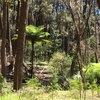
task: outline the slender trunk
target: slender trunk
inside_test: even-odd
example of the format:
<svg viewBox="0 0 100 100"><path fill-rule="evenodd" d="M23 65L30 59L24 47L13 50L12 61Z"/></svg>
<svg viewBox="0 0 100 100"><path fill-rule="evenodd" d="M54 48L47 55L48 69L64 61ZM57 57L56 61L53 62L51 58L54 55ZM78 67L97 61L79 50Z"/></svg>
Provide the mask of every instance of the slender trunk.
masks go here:
<svg viewBox="0 0 100 100"><path fill-rule="evenodd" d="M65 39L64 44L64 50L67 55L68 53L68 36L64 36Z"/></svg>
<svg viewBox="0 0 100 100"><path fill-rule="evenodd" d="M9 1L7 4L7 33L6 37L7 41L6 46L6 50L8 58L6 59L8 59L10 63L9 67L9 71L12 71L13 69L13 65L14 67L13 63L14 65L13 61L14 63L12 53L12 49L11 36L10 26L8 25L10 25L9 12Z"/></svg>
<svg viewBox="0 0 100 100"><path fill-rule="evenodd" d="M36 22L36 26L40 26L43 25L43 15L42 6L40 6L39 11L37 13L38 17L37 15ZM38 5L41 5L43 1L41 0L39 0L38 3Z"/></svg>
<svg viewBox="0 0 100 100"><path fill-rule="evenodd" d="M0 36L1 38L2 30L2 26L3 28L2 23L2 14L0 9Z"/></svg>
<svg viewBox="0 0 100 100"><path fill-rule="evenodd" d="M10 38L9 25L9 10L8 12L9 8L9 3L7 3L7 33L6 37L7 41L6 46L7 53L9 56L10 52L10 42L11 38Z"/></svg>
<svg viewBox="0 0 100 100"><path fill-rule="evenodd" d="M86 13L88 0L83 0L83 3L85 3L83 7L83 18L86 16L84 14Z"/></svg>
<svg viewBox="0 0 100 100"><path fill-rule="evenodd" d="M85 83L85 78L83 72L83 64L81 51L81 45L80 47L81 38L80 34L76 34L78 35L77 38L78 38L77 41L77 55L79 67L81 78L82 76L82 82Z"/></svg>
<svg viewBox="0 0 100 100"><path fill-rule="evenodd" d="M74 71L76 62L75 58L76 60L77 56L77 55L75 54L72 61L70 69L70 74L69 72L70 76L73 76L74 75Z"/></svg>
<svg viewBox="0 0 100 100"><path fill-rule="evenodd" d="M32 63L31 74L31 79L33 77L34 73L34 41L32 41L32 53L31 57L32 55L31 61L32 59Z"/></svg>
<svg viewBox="0 0 100 100"><path fill-rule="evenodd" d="M94 55L95 53L95 60L97 64L98 62L98 57L97 52L98 48L97 44L98 46L97 41L98 34L97 36L97 31L96 18L96 14L95 5L95 1L94 3L94 12L95 20L94 24L95 34L94 34L96 39L96 43L95 50Z"/></svg>

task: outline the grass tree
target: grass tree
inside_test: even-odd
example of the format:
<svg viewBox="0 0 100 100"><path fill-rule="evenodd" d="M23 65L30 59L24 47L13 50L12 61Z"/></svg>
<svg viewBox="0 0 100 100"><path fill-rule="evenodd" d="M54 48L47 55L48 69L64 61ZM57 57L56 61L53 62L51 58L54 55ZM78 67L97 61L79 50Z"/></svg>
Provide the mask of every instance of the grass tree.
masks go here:
<svg viewBox="0 0 100 100"><path fill-rule="evenodd" d="M51 42L46 38L50 35L49 34L48 32L44 32L44 26L41 26L37 27L32 25L28 25L27 27L26 25L26 39L30 41L32 45L32 52L31 56L32 66L31 73L31 77L33 77L34 71L34 67L33 63L34 57L34 44L37 42Z"/></svg>

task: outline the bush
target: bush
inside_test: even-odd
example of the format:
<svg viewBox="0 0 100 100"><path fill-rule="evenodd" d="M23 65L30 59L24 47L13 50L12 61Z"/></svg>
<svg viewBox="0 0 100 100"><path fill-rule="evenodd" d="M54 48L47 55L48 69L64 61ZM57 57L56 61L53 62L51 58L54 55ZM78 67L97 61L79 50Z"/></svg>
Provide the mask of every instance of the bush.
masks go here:
<svg viewBox="0 0 100 100"><path fill-rule="evenodd" d="M32 87L37 88L41 87L41 84L37 78L33 78L27 81L27 85Z"/></svg>
<svg viewBox="0 0 100 100"><path fill-rule="evenodd" d="M6 81L5 80L1 74L0 75L0 92L2 92L2 90Z"/></svg>
<svg viewBox="0 0 100 100"><path fill-rule="evenodd" d="M81 81L81 79L72 79L70 83L70 87L72 88L69 89L78 89L78 90L82 89L83 85Z"/></svg>
<svg viewBox="0 0 100 100"><path fill-rule="evenodd" d="M86 71L85 75L86 73L86 79L91 85L94 81L95 80L98 82L96 83L100 85L100 63L92 63L87 66L89 67L86 67L84 71Z"/></svg>
<svg viewBox="0 0 100 100"><path fill-rule="evenodd" d="M71 64L72 60L72 59L69 55L65 56L67 55L63 52L57 52L53 54L51 59L50 60L49 64L50 64L51 67L52 65L52 69L53 73L57 73L58 80L58 84L60 85L62 89L68 89L69 85L68 75L69 71L69 68Z"/></svg>
<svg viewBox="0 0 100 100"><path fill-rule="evenodd" d="M53 74L53 78L51 80L49 88L51 90L57 90L61 89L61 88L58 83L58 76L56 72L51 73Z"/></svg>
<svg viewBox="0 0 100 100"><path fill-rule="evenodd" d="M69 55L65 56L67 55L63 52L57 52L53 54L51 59L50 60L49 64L55 68L53 69L57 72L61 72L66 73L66 71L69 67L71 65L72 59Z"/></svg>

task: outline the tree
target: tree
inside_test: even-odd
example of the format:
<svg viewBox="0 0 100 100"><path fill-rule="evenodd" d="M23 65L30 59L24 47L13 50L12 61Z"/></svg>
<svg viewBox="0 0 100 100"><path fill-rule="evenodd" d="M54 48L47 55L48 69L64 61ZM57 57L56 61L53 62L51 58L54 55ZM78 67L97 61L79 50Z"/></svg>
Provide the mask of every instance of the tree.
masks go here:
<svg viewBox="0 0 100 100"><path fill-rule="evenodd" d="M97 3L100 10L100 0L97 0Z"/></svg>
<svg viewBox="0 0 100 100"><path fill-rule="evenodd" d="M2 28L2 38L1 51L1 72L3 77L6 77L6 36L7 32L6 34L7 30L7 2L3 2L3 21L2 25L3 23Z"/></svg>
<svg viewBox="0 0 100 100"><path fill-rule="evenodd" d="M88 24L89 19L91 14L92 5L93 1L91 0L89 1L90 5L89 8L86 7L87 6L87 2L86 1L84 2L85 4L86 5L82 11L81 7L83 7L83 4L80 0L79 2L75 1L71 1L71 3L67 3L63 0L64 3L69 10L72 18L75 30L76 34L75 32L76 36L76 40L77 38L76 43L76 51L78 62L80 74L82 78L82 81L85 85L85 78L82 68L83 70L84 64L82 57L82 56L81 41L85 38L83 37ZM84 18L84 13L86 13L87 9L88 9L88 13Z"/></svg>
<svg viewBox="0 0 100 100"><path fill-rule="evenodd" d="M15 62L14 77L14 87L12 87L16 90L19 90L22 86L22 72L23 60L24 46L25 36L25 32L26 22L27 14L28 8L27 10L28 6L28 0L21 0L21 4L20 15L20 21L18 31L18 35L17 46L16 55Z"/></svg>
<svg viewBox="0 0 100 100"><path fill-rule="evenodd" d="M32 77L34 73L33 72L34 68L33 70L33 64L34 56L33 58L34 54L34 44L37 42L41 42L39 41L43 42L42 41L46 42L50 42L45 38L50 34L47 32L43 32L44 27L42 26L37 27L30 25L26 27L26 39L31 41L32 45L32 50L31 59L32 63L31 76Z"/></svg>

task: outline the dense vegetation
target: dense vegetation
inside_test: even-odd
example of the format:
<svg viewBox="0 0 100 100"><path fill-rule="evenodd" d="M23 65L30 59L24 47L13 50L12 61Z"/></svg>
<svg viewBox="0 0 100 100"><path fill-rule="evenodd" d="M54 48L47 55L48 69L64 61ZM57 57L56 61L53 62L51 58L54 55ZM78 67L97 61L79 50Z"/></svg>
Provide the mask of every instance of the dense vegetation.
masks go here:
<svg viewBox="0 0 100 100"><path fill-rule="evenodd" d="M1 72L0 77L0 98L4 100L27 100L27 98L37 100L58 100L56 99L65 100L82 100L80 99L89 100L98 100L100 93L100 51L100 9L99 11L100 5L100 0L0 0L0 37L1 35L0 42L0 53L1 51L0 59L1 57L0 68ZM91 95L87 94L88 91ZM46 94L49 97L45 97ZM9 96L12 95L12 98ZM56 97L56 93L58 93ZM76 93L78 94L76 97ZM94 96L97 95L98 97Z"/></svg>

